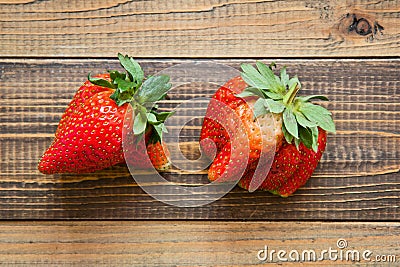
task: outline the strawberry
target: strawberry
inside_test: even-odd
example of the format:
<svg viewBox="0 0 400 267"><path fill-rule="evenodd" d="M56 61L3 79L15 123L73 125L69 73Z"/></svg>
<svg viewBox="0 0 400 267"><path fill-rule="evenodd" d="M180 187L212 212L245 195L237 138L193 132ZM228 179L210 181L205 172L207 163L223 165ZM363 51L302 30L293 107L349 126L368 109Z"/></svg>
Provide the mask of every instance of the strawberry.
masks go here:
<svg viewBox="0 0 400 267"><path fill-rule="evenodd" d="M151 128L148 128L145 134L145 142L141 142L128 127L127 135L129 136L124 136L125 143L123 148L124 150L126 163L130 166L142 170L147 169L151 169L153 165L159 171L167 170L170 166L169 156L169 152L165 143L163 141L162 143L156 138Z"/></svg>
<svg viewBox="0 0 400 267"><path fill-rule="evenodd" d="M275 152L276 145L281 143L283 138L283 134L281 130L281 121L278 115L272 121L267 115L261 116L255 121L252 108L256 100L252 98L246 102L242 100L240 103L235 103L232 114L222 112L218 112L219 120L224 126L229 125L228 129L237 144L235 147L235 152L231 151L232 143L228 142L229 136L221 142L223 146L221 150L218 150L218 154L209 170L209 180L214 181L220 179L219 181L231 181L236 180L239 173L248 165L252 164L259 159L262 153L267 153ZM203 129L203 136L207 135L207 125ZM248 159L246 160L247 155Z"/></svg>
<svg viewBox="0 0 400 267"><path fill-rule="evenodd" d="M300 187L304 185L311 176L317 165L325 149L326 145L326 132L320 128L317 129L319 130L317 143L318 149L316 153L312 148L308 148L302 143L299 144L300 161L295 171L286 182L286 183L270 191L273 193L286 197L292 194ZM265 190L269 190L270 186L262 184L261 189Z"/></svg>
<svg viewBox="0 0 400 267"><path fill-rule="evenodd" d="M53 142L43 155L38 167L39 171L45 174L64 173L85 173L97 171L126 161L136 168L147 168L153 163L156 168L164 170L169 167L168 154L165 145L161 145L162 133L166 130L163 122L172 114L168 112L158 113L151 103L164 98L171 85L167 75L145 77L142 70L138 63L131 58L119 54L118 58L126 73L115 71L89 78L78 90L62 117ZM126 116L132 118L131 128L127 127L128 136L125 140L127 144L133 143L134 145L129 146L130 151L124 151L122 142L123 136L124 120ZM144 158L149 158L151 163L146 165Z"/></svg>
<svg viewBox="0 0 400 267"><path fill-rule="evenodd" d="M296 147L285 142L282 146L276 153L273 160L274 160L266 178L264 177L263 181L259 188L266 190L270 189L271 191L284 185L287 181L288 177L292 177L297 168L300 161L300 154ZM250 167L238 184L241 188L249 189L255 170L257 166L258 162Z"/></svg>
<svg viewBox="0 0 400 267"><path fill-rule="evenodd" d="M235 88L230 88L228 98L226 86L221 87L213 96L213 100L222 102L233 110L236 115L236 120L220 118L227 115L214 102L210 102L200 137L201 145L206 155L211 156L211 142L204 142L208 139L216 143L217 155L209 169L209 180L230 181L241 179L238 185L250 191L257 189L267 190L282 196L289 196L307 181L315 169L321 157L326 145L326 131L335 133L335 127L330 112L321 106L315 105L309 101L314 99L327 100L324 96L314 96L302 97L296 96L301 86L297 77L290 79L286 72L286 68L281 69L280 78L272 70L272 63L269 67L260 62L256 62L257 69L249 64L242 64L242 72L241 77L235 77L232 81L243 81ZM232 138L239 139L242 144L249 143L248 161L239 163L245 156L234 153L230 150ZM240 133L237 122L239 120L246 134ZM231 167L230 162L238 162L235 166ZM226 135L226 129L230 129L230 134Z"/></svg>
<svg viewBox="0 0 400 267"><path fill-rule="evenodd" d="M226 84L219 88L209 103L207 112L203 124L200 139L202 151L209 157L213 157L214 147L214 143L217 147L217 151L221 150L229 137L227 130L218 122L217 115L222 121L225 120L229 113L226 108L235 109L237 105L244 103L244 100L235 96L237 94L243 91L248 86L239 75L226 83ZM213 110L218 110L218 112L213 112Z"/></svg>
<svg viewBox="0 0 400 267"><path fill-rule="evenodd" d="M169 152L164 142L160 143L161 142L156 142L154 143L149 143L147 146L147 152L153 166L156 166L157 170L161 171L166 170L170 167L169 154Z"/></svg>
<svg viewBox="0 0 400 267"><path fill-rule="evenodd" d="M98 93L109 89L106 87L96 85L92 83L88 80L81 86L75 94L72 100L65 111L58 125L56 132L56 137L60 131L61 132L69 118L73 113L75 109L81 108L85 101L94 95ZM97 78L101 78L110 81L110 76L107 72L107 74L101 74L94 76Z"/></svg>

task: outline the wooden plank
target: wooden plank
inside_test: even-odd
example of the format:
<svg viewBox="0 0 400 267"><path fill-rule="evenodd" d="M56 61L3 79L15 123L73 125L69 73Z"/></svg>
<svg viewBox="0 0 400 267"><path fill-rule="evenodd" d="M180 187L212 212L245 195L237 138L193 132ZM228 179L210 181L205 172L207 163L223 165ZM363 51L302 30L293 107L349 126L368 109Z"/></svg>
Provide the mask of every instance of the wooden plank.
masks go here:
<svg viewBox="0 0 400 267"><path fill-rule="evenodd" d="M371 1L367 0L353 1L306 1L302 0L290 1L271 0L267 1L252 0L168 1L159 0L147 1L120 1L116 0L98 1L66 1L2 0L0 4L0 57L114 57L117 52L125 52L141 57L265 57L363 57L398 56L400 52L400 24L399 19L400 1Z"/></svg>
<svg viewBox="0 0 400 267"><path fill-rule="evenodd" d="M336 135L330 135L328 147L312 179L292 197L285 199L277 197L265 192L247 193L237 188L215 203L197 208L182 208L166 205L152 198L136 185L126 167L118 166L92 174L82 175L62 175L46 176L38 173L36 165L41 155L50 143L61 114L88 72L92 70L96 73L106 69L119 68L116 60L47 60L3 59L0 63L0 78L3 82L0 93L2 101L0 109L0 167L0 218L5 219L175 219L259 219L277 220L286 219L315 220L400 220L399 181L400 158L399 154L400 134L398 126L400 118L398 90L399 86L398 73L399 60L276 60L278 66L287 65L289 74L297 73L302 81L305 93L326 95L332 100L327 105L334 115L338 131ZM192 159L198 156L196 143L202 120L194 120L191 126L183 129L181 136L183 153ZM172 105L199 96L211 96L215 89L188 84L182 87L171 98ZM207 183L206 171L201 171L196 174L176 171L163 174L167 178L182 185L199 185ZM187 60L140 60L146 73L153 73L174 65L191 62ZM222 60L217 62L235 67L239 67L239 60ZM172 192L167 185L161 193L167 196ZM189 108L186 114L191 115ZM213 71L218 76L218 70Z"/></svg>
<svg viewBox="0 0 400 267"><path fill-rule="evenodd" d="M398 244L400 233L400 223L335 223L313 222L180 222L150 222L112 221L108 222L84 221L82 222L1 222L0 227L0 257L4 265L33 266L53 265L62 266L181 266L257 266L263 263L278 263L296 267L301 263L316 266L332 266L336 264L343 266L353 265L362 266L396 266L400 260L400 250ZM267 246L267 258L263 261L264 253L258 252ZM282 253L278 256L280 249L287 254ZM286 258L287 262L279 259Z"/></svg>

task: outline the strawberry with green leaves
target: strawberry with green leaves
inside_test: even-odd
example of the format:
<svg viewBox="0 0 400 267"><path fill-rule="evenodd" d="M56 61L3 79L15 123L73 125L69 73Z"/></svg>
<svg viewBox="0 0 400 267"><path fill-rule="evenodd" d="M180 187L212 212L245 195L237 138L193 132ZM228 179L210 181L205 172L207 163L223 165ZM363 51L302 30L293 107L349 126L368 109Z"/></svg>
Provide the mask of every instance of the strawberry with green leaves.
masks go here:
<svg viewBox="0 0 400 267"><path fill-rule="evenodd" d="M149 168L152 162L157 169L163 170L169 167L168 152L162 142L162 135L166 130L163 122L172 114L168 112L157 112L154 102L164 99L166 93L170 88L169 77L164 75L144 77L143 71L138 63L130 57L118 54L119 62L127 72L110 71L106 74L102 74L94 77L89 76L87 81L80 87L60 120L53 142L43 155L38 166L39 171L45 174L64 173L85 173L97 171L126 161L138 168ZM122 145L122 135L124 124L124 120L128 110L133 112L132 131L131 136L128 140L135 144L128 146L130 150L125 153L129 157L124 158L124 151ZM150 161L142 160L149 157ZM144 138L146 142L139 142Z"/></svg>
<svg viewBox="0 0 400 267"><path fill-rule="evenodd" d="M240 77L233 78L233 80L243 80L239 87L227 90L226 86L221 87L214 96L215 101L222 101L232 108L244 126L247 136L242 138L242 143L249 141L250 151L248 160L242 167L246 168L242 177L235 177L239 171L227 168L229 162L239 162L241 156L236 153L229 153L230 140L225 131L231 127L232 122L219 118L221 123L217 123L211 119L204 120L201 136L201 144L206 144L203 149L206 155L210 155L210 144L204 140L210 139L216 143L217 155L210 167L208 179L222 181L241 179L238 185L250 191L257 189L266 190L282 196L289 196L308 180L318 164L326 145L326 132L335 132L335 127L330 112L320 105L313 104L310 100L328 100L322 96L296 96L301 87L298 77L289 78L284 67L280 72L280 76L275 75L272 69L273 65L267 66L260 62L256 62L257 69L249 64L241 64L243 72ZM220 111L211 101L205 117L218 118ZM267 156L274 155L273 161ZM271 167L268 173L264 172L267 168ZM275 147L274 153L270 152ZM220 99L219 95L225 97Z"/></svg>

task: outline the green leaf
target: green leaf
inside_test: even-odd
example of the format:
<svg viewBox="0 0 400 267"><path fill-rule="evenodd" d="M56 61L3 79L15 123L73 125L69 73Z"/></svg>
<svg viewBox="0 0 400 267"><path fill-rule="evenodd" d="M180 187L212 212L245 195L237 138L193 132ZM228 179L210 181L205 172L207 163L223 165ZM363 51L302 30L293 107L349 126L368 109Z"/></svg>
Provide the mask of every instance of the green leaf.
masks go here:
<svg viewBox="0 0 400 267"><path fill-rule="evenodd" d="M120 106L118 102L119 98L119 90L115 90L113 93L113 94L110 95L110 99L114 100L118 106Z"/></svg>
<svg viewBox="0 0 400 267"><path fill-rule="evenodd" d="M241 75L243 79L248 85L261 89L269 89L269 83L253 66L249 64L241 64L241 67L243 71Z"/></svg>
<svg viewBox="0 0 400 267"><path fill-rule="evenodd" d="M270 92L272 91L263 90L263 92L265 96L274 100L281 100L283 99L283 95L278 93Z"/></svg>
<svg viewBox="0 0 400 267"><path fill-rule="evenodd" d="M153 125L154 129L155 129L158 136L159 140L162 140L163 133L164 131L165 133L164 128L166 128L164 124L162 122L161 124L155 125Z"/></svg>
<svg viewBox="0 0 400 267"><path fill-rule="evenodd" d="M258 96L264 98L265 96L262 90L258 88L254 87L247 87L240 93L235 96L239 97L243 97L242 98L250 96Z"/></svg>
<svg viewBox="0 0 400 267"><path fill-rule="evenodd" d="M154 113L158 121L164 122L166 119L174 114L174 112L162 112L158 113L156 112Z"/></svg>
<svg viewBox="0 0 400 267"><path fill-rule="evenodd" d="M288 81L288 86L289 90L294 87L298 85L299 87L300 88L301 88L301 84L297 76L296 76L292 78Z"/></svg>
<svg viewBox="0 0 400 267"><path fill-rule="evenodd" d="M166 126L164 125L166 124L161 124L163 132L168 133L168 130Z"/></svg>
<svg viewBox="0 0 400 267"><path fill-rule="evenodd" d="M301 139L294 138L294 142L297 149L298 150L299 150L300 140Z"/></svg>
<svg viewBox="0 0 400 267"><path fill-rule="evenodd" d="M311 96L307 96L299 97L300 100L304 102L307 102L312 99L317 99L325 101L329 101L330 100L326 97L321 95L309 95Z"/></svg>
<svg viewBox="0 0 400 267"><path fill-rule="evenodd" d="M136 114L133 126L133 129L134 135L138 135L143 134L146 128L147 123L147 119L146 115L142 116L144 115L140 112Z"/></svg>
<svg viewBox="0 0 400 267"><path fill-rule="evenodd" d="M151 124L158 124L160 123L157 119L155 115L156 114L150 113L145 114L147 115L147 121Z"/></svg>
<svg viewBox="0 0 400 267"><path fill-rule="evenodd" d="M319 136L318 127L317 126L309 128L311 129L312 137L312 148L316 153L318 150L318 134Z"/></svg>
<svg viewBox="0 0 400 267"><path fill-rule="evenodd" d="M267 81L269 88L267 89L270 89L276 92L286 88L282 88L281 84L278 81L277 83L276 77L273 71L267 66L263 63L257 60L256 65L260 73L264 76L266 81Z"/></svg>
<svg viewBox="0 0 400 267"><path fill-rule="evenodd" d="M286 71L286 66L285 66L281 69L280 74L280 78L281 82L285 88L285 90L288 85L289 80L289 76Z"/></svg>
<svg viewBox="0 0 400 267"><path fill-rule="evenodd" d="M141 103L150 102L154 102L160 100L166 93L171 87L171 85L169 82L169 76L165 75L161 75L159 76L151 76L145 80L145 81L142 85L142 87L138 90L137 94L138 98Z"/></svg>
<svg viewBox="0 0 400 267"><path fill-rule="evenodd" d="M253 107L254 114L254 118L256 118L263 115L267 114L267 111L265 107L264 102L265 99L261 98L258 98Z"/></svg>
<svg viewBox="0 0 400 267"><path fill-rule="evenodd" d="M303 113L303 111L317 113L329 115L331 115L331 112L325 108L321 106L307 102L309 103L303 103L300 107L300 109Z"/></svg>
<svg viewBox="0 0 400 267"><path fill-rule="evenodd" d="M120 94L120 89L119 91L118 89L114 91L112 95L110 95L110 99L114 100L118 106L121 106L132 101L130 94L126 93L127 92L121 93Z"/></svg>
<svg viewBox="0 0 400 267"><path fill-rule="evenodd" d="M300 125L306 128L307 127L313 127L317 126L316 123L310 121L300 112L296 112L294 113L297 121Z"/></svg>
<svg viewBox="0 0 400 267"><path fill-rule="evenodd" d="M291 109L287 108L286 108L283 113L283 121L286 128L289 134L296 138L300 138L298 136L298 127L296 119Z"/></svg>
<svg viewBox="0 0 400 267"><path fill-rule="evenodd" d="M131 93L132 95L134 88L135 84L134 82L130 82L125 80L120 77L116 77L114 81L114 83L116 83L121 93L127 91Z"/></svg>
<svg viewBox="0 0 400 267"><path fill-rule="evenodd" d="M279 90L278 91L282 93L283 92L284 92L286 88L280 79L280 77L276 75L275 74L275 79L278 85Z"/></svg>
<svg viewBox="0 0 400 267"><path fill-rule="evenodd" d="M335 125L331 116L325 115L318 121L318 125L323 129L328 132L330 132L335 133L336 131Z"/></svg>
<svg viewBox="0 0 400 267"><path fill-rule="evenodd" d="M118 56L120 63L128 73L130 76L132 82L137 82L135 83L139 85L143 83L142 82L144 78L144 73L142 69L138 63L132 58L126 55L124 56L118 52Z"/></svg>
<svg viewBox="0 0 400 267"><path fill-rule="evenodd" d="M88 80L92 83L99 86L115 89L117 87L110 82L110 81L103 79L99 78L91 77L91 73L89 73L88 76Z"/></svg>
<svg viewBox="0 0 400 267"><path fill-rule="evenodd" d="M120 99L122 98L120 97L119 96L117 100L115 100L118 106L121 106L125 104L125 103L129 103L131 102L131 98L124 99Z"/></svg>
<svg viewBox="0 0 400 267"><path fill-rule="evenodd" d="M278 101L275 101L271 99L265 99L264 104L265 106L270 112L278 114L283 112L285 108L285 106L282 102Z"/></svg>
<svg viewBox="0 0 400 267"><path fill-rule="evenodd" d="M290 144L290 142L291 144L294 137L289 133L288 132L284 124L282 124L282 131L284 135L286 142Z"/></svg>
<svg viewBox="0 0 400 267"><path fill-rule="evenodd" d="M254 93L250 91L246 91L247 87L245 90L240 93L235 95L236 97L243 98L251 96L255 96L255 95Z"/></svg>
<svg viewBox="0 0 400 267"><path fill-rule="evenodd" d="M299 110L301 111L306 118L315 123L323 129L329 132L334 132L336 131L334 123L330 112L326 109L321 106L316 105L309 103L305 103L305 104L301 106Z"/></svg>
<svg viewBox="0 0 400 267"><path fill-rule="evenodd" d="M107 72L109 72L111 80L113 81L117 78L120 78L124 80L126 79L126 74L124 73L120 73L119 71L115 70L110 70Z"/></svg>
<svg viewBox="0 0 400 267"><path fill-rule="evenodd" d="M308 129L300 126L299 129L299 134L300 140L307 148L311 148L313 143L313 136L311 130Z"/></svg>

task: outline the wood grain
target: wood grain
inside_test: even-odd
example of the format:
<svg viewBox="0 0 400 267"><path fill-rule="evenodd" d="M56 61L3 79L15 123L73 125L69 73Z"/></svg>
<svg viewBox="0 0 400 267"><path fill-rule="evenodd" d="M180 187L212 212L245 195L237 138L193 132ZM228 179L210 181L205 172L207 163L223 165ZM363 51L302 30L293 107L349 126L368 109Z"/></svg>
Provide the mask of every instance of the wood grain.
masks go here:
<svg viewBox="0 0 400 267"><path fill-rule="evenodd" d="M400 113L398 68L400 60L276 60L278 66L287 65L289 74L299 74L306 94L324 94L332 100L328 103L320 103L332 110L338 131L335 135L329 135L328 147L312 179L292 197L285 199L263 192L249 193L237 188L220 200L210 205L198 208L178 208L161 203L146 194L133 180L125 166L118 166L92 174L80 175L62 175L46 176L38 173L36 166L41 155L50 143L60 117L76 90L91 70L96 73L109 69L119 68L116 60L66 60L2 59L0 63L0 80L5 81L1 86L0 96L2 103L0 110L0 164L1 168L0 197L0 218L5 219L228 219L273 220L352 220L395 221L400 219L399 182L400 157L399 153L400 135L399 127ZM198 157L197 141L202 119L195 119L180 132L181 151L190 159ZM171 97L171 104L160 105L166 109L197 96L211 97L216 87L200 87L195 83L178 87ZM207 183L206 171L191 173L176 170L162 175L168 179L182 185L199 185ZM193 62L188 60L140 60L146 73L153 73L177 64ZM193 114L194 107L178 115L178 120L185 120ZM239 60L221 60L216 62L238 68ZM160 193L166 196L171 194L171 189L167 184ZM216 79L219 74L216 68L213 72ZM194 196L181 196L190 199Z"/></svg>
<svg viewBox="0 0 400 267"><path fill-rule="evenodd" d="M70 1L2 0L0 4L0 57L114 57L117 52L123 52L142 57L242 57L363 57L398 56L400 52L400 24L399 20L400 8L399 1L379 1L361 0L356 2L343 0L337 1L326 0L316 1L280 1L276 0L262 1L247 0L173 1L154 0L150 1L121 1L117 0L97 1Z"/></svg>
<svg viewBox="0 0 400 267"><path fill-rule="evenodd" d="M297 266L301 263L290 260L288 254L295 249L301 256L304 250L314 251L319 259L322 250L338 250L332 254L331 259L343 253L342 260L331 260L326 252L322 261L310 261L305 253L303 264L318 266L331 266L338 264L345 266L357 264L357 266L395 266L400 260L399 240L400 228L399 223L353 223L291 222L181 222L174 221L156 222L152 221L142 222L119 221L105 222L85 221L81 222L0 222L0 257L3 265L33 266L65 265L70 266L258 266L263 263L285 263L277 258L278 250L288 251L286 257L289 261L284 265ZM258 259L257 253L268 246L268 253L275 250L271 260L262 261ZM347 248L339 249L337 245L338 240L346 240ZM371 250L369 260L364 260L361 255L367 250ZM352 251L360 254L360 260L353 256ZM387 262L377 261L385 258Z"/></svg>

